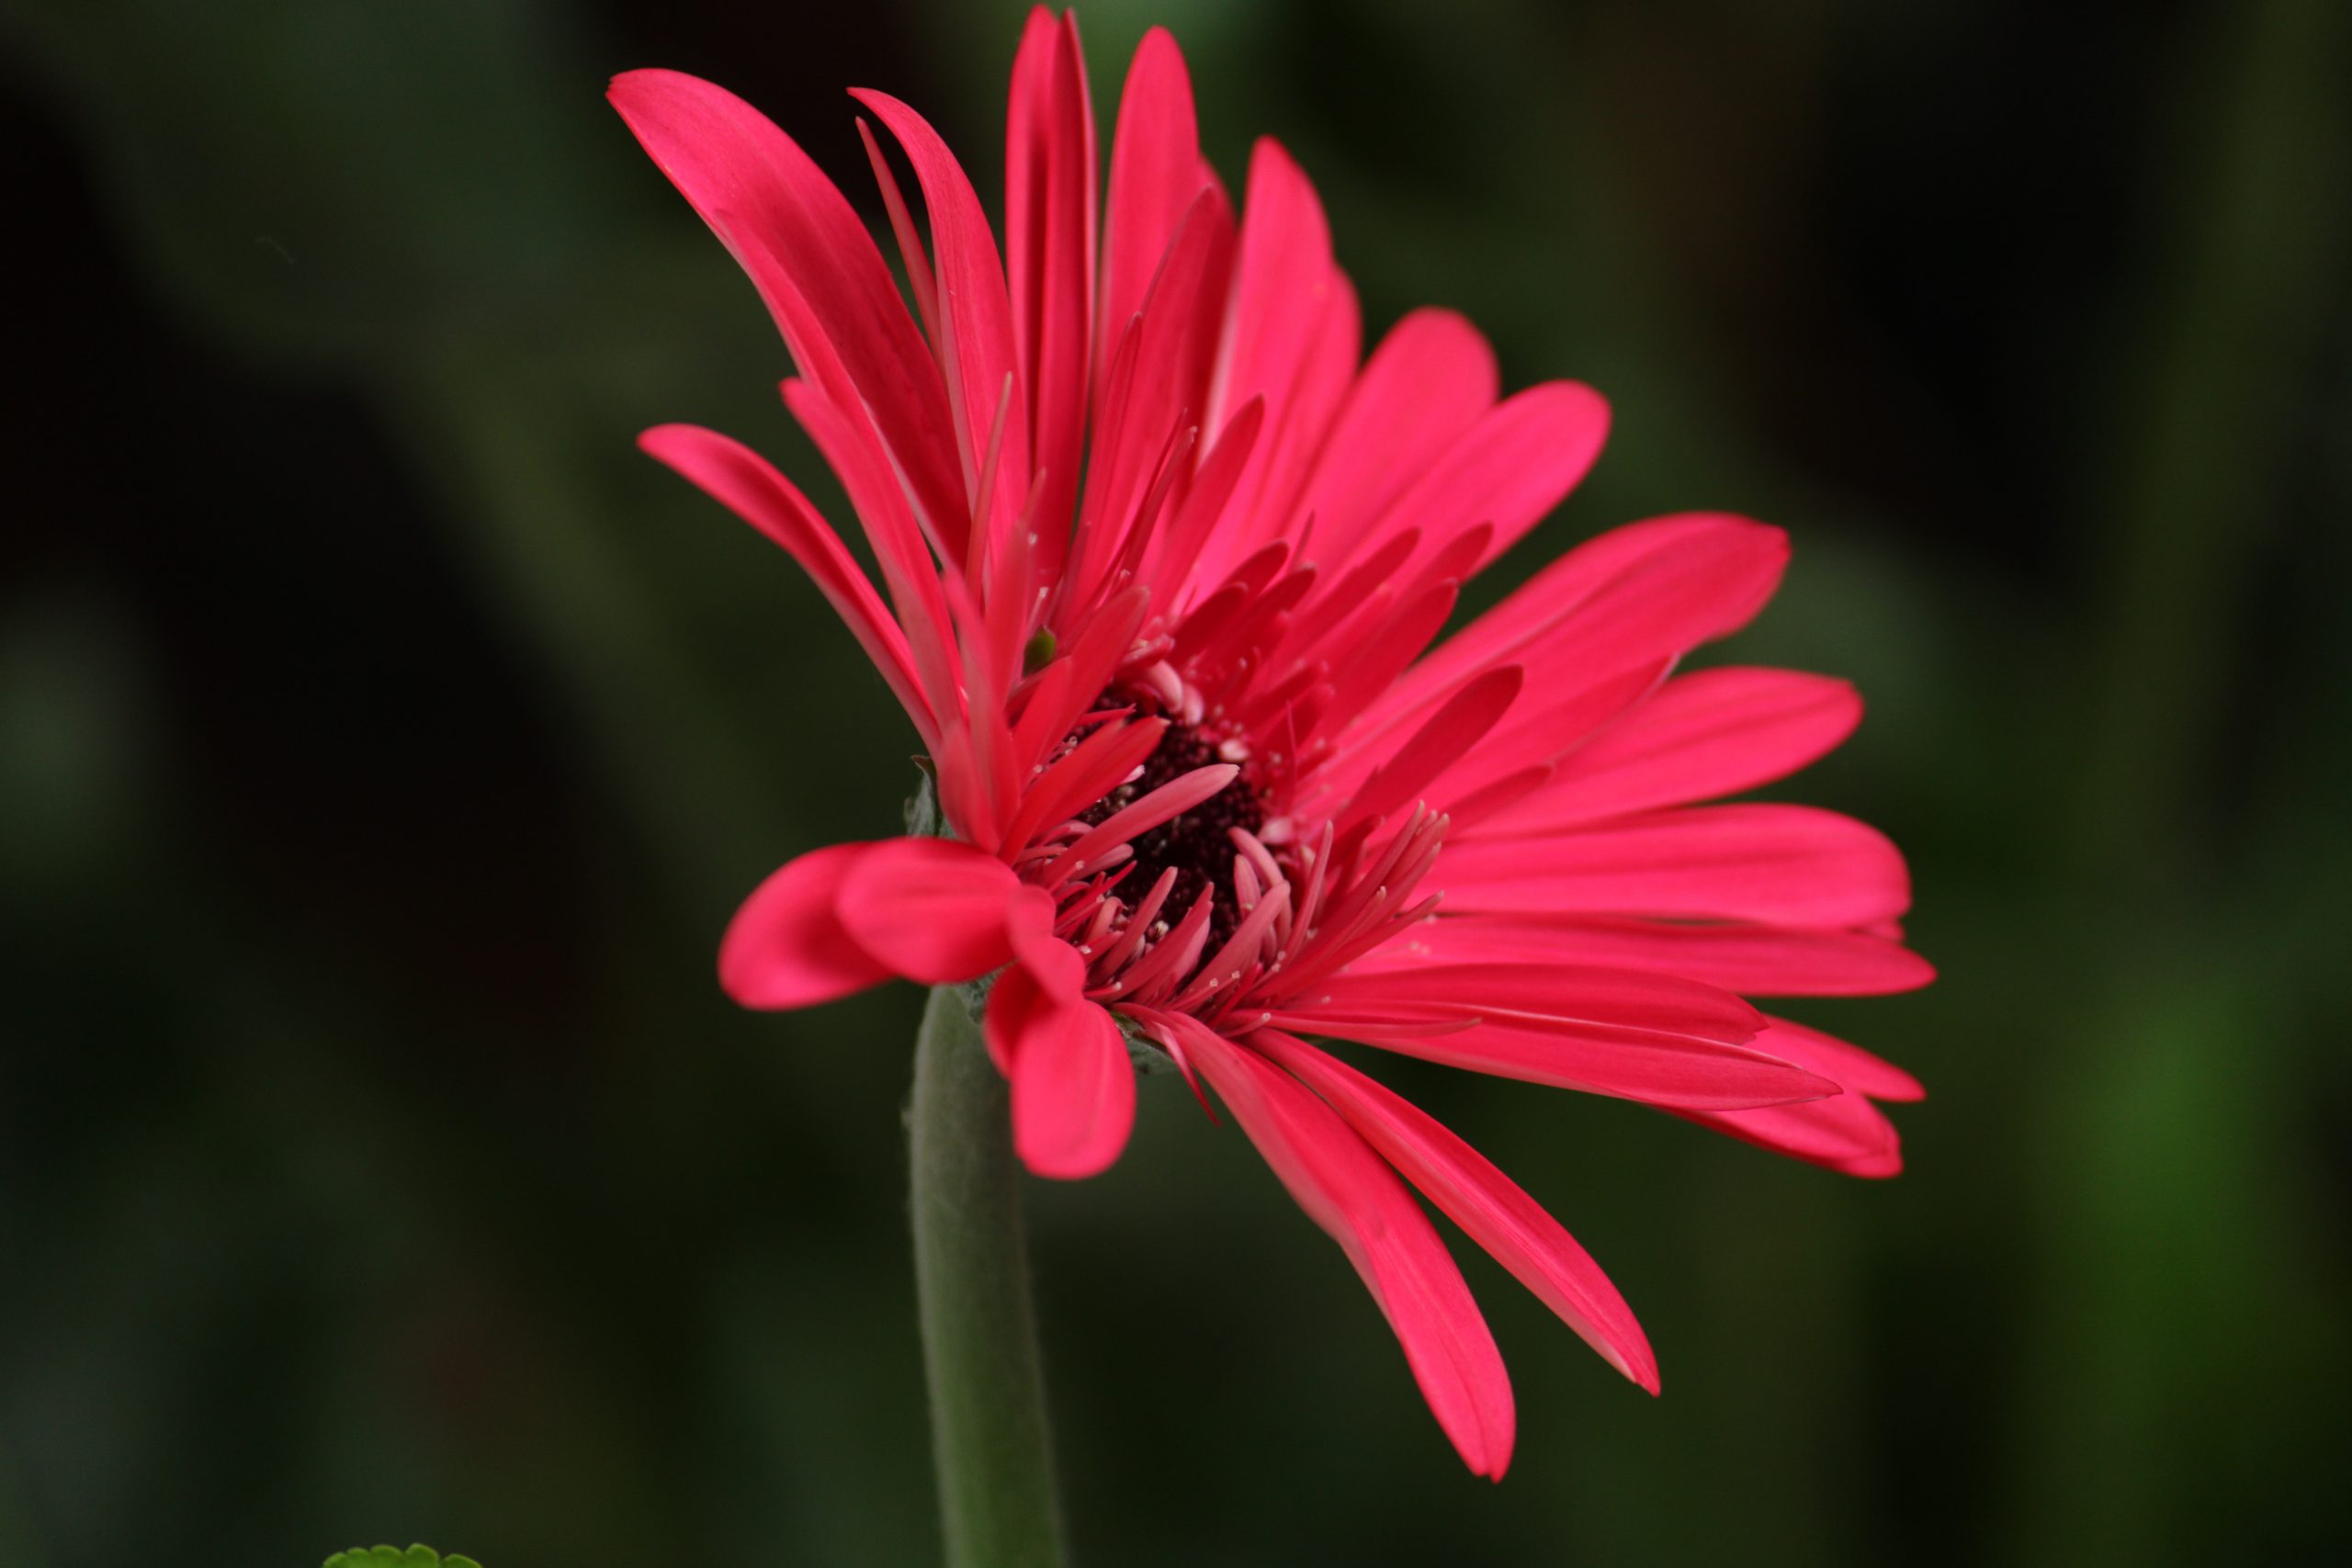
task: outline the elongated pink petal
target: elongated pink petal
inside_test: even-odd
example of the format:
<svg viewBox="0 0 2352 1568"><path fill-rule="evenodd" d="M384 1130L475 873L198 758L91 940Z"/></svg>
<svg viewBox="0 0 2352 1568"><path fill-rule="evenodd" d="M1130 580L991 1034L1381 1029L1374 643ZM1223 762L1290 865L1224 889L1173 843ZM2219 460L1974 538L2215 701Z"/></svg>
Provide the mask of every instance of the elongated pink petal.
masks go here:
<svg viewBox="0 0 2352 1568"><path fill-rule="evenodd" d="M1044 569L1058 570L1079 487L1092 347L1097 218L1094 125L1073 16L1056 18L1041 6L1031 15L1013 72L1007 140L1006 258L1015 338L1031 401L1032 468L1042 476L1037 514Z"/></svg>
<svg viewBox="0 0 2352 1568"><path fill-rule="evenodd" d="M1670 661L1660 660L1589 682L1547 674L1537 695L1520 703L1484 743L1446 777L1447 809L1455 818L1457 833L1467 830L1470 822L1457 801L1533 766L1544 769L1547 781L1563 772L1566 759L1648 698L1669 671ZM1485 815L1498 818L1509 800L1495 803ZM1385 745L1395 728L1366 745ZM1522 791L1521 798L1534 794L1540 785Z"/></svg>
<svg viewBox="0 0 2352 1568"><path fill-rule="evenodd" d="M1679 1111L1687 1119L1775 1152L1852 1176L1875 1179L1899 1175L1902 1166L1899 1134L1892 1122L1871 1100L1919 1100L1925 1093L1915 1077L1859 1047L1786 1020L1770 1019L1758 1043L1844 1086L1845 1093L1832 1099L1803 1104L1730 1111Z"/></svg>
<svg viewBox="0 0 2352 1568"><path fill-rule="evenodd" d="M1049 863L1043 879L1049 885L1100 866L1104 852L1181 816L1226 789L1240 773L1234 764L1217 763L1189 771L1114 813L1078 840Z"/></svg>
<svg viewBox="0 0 2352 1568"><path fill-rule="evenodd" d="M801 566L841 616L929 744L936 744L937 728L930 706L923 696L906 637L851 555L805 497L760 457L729 437L691 425L665 425L647 431L639 439L640 446L783 547Z"/></svg>
<svg viewBox="0 0 2352 1568"><path fill-rule="evenodd" d="M928 353L879 253L849 203L792 140L743 101L708 83L672 71L640 69L614 78L608 97L653 159L734 254L768 303L800 368L840 406L865 411L908 479L919 507L954 525L954 547L961 546L961 493L955 482L955 448L944 439L948 410Z"/></svg>
<svg viewBox="0 0 2352 1568"><path fill-rule="evenodd" d="M1110 367L1102 378L1076 549L1064 599L1083 604L1098 591L1135 530L1145 529L1148 540L1170 525L1144 513L1147 501L1166 495L1164 467L1173 461L1181 471L1202 443L1201 410L1233 247L1233 221L1220 191L1205 186L1183 214L1136 312L1123 324ZM1178 594L1163 590L1154 599L1168 609L1177 607ZM1244 438L1236 448L1245 459L1252 442ZM1208 531L1196 524L1189 531L1197 539ZM1191 568L1192 552L1180 559Z"/></svg>
<svg viewBox="0 0 2352 1568"><path fill-rule="evenodd" d="M1924 1088L1912 1075L1858 1046L1788 1020L1769 1017L1755 1044L1839 1083L1849 1091L1881 1100L1905 1102L1921 1100L1927 1096Z"/></svg>
<svg viewBox="0 0 2352 1568"><path fill-rule="evenodd" d="M1041 829L1055 828L1103 797L1149 756L1168 728L1165 719L1146 719L1125 725L1106 724L1098 728L1068 754L1054 762L1028 787L1021 810L1009 828L1016 842L1025 840Z"/></svg>
<svg viewBox="0 0 2352 1568"><path fill-rule="evenodd" d="M1464 830L1498 813L1542 786L1553 775L1555 765L1547 762L1529 765L1493 776L1463 781L1463 793L1451 795L1442 804L1452 828Z"/></svg>
<svg viewBox="0 0 2352 1568"><path fill-rule="evenodd" d="M721 987L741 1006L766 1010L796 1009L835 999L892 978L897 972L854 940L834 912L841 882L863 859L884 846L871 843L848 843L817 850L786 863L763 882L735 914L721 942L718 964Z"/></svg>
<svg viewBox="0 0 2352 1568"><path fill-rule="evenodd" d="M1367 1011L1393 1006L1443 1006L1478 1016L1494 1010L1678 1034L1722 1044L1750 1043L1763 1026L1763 1017L1735 994L1678 976L1556 962L1501 963L1418 962L1396 955L1393 946L1319 987L1319 993L1339 1008Z"/></svg>
<svg viewBox="0 0 2352 1568"><path fill-rule="evenodd" d="M1314 518L1320 556L1337 563L1353 558L1370 525L1404 488L1416 482L1494 406L1499 387L1494 354L1484 338L1467 321L1452 311L1424 308L1404 316L1376 347L1345 400L1293 513L1295 528Z"/></svg>
<svg viewBox="0 0 2352 1568"><path fill-rule="evenodd" d="M1811 1102L1741 1111L1675 1111L1687 1120L1781 1155L1852 1176L1870 1179L1892 1178L1902 1170L1899 1134L1890 1120L1870 1100L1855 1092Z"/></svg>
<svg viewBox="0 0 2352 1568"><path fill-rule="evenodd" d="M1852 1176L1885 1178L1903 1171L1903 1140L1873 1100L1917 1100L1928 1094L1912 1075L1860 1048L1783 1018L1767 1018L1756 1046L1844 1086L1844 1094L1799 1105L1770 1105L1759 1110L1677 1110L1676 1114L1777 1154Z"/></svg>
<svg viewBox="0 0 2352 1568"><path fill-rule="evenodd" d="M1471 1071L1675 1109L1736 1110L1812 1100L1836 1092L1836 1084L1757 1050L1589 1023L1568 1025L1511 1018L1487 1019L1458 1032L1426 1037L1384 1033L1376 1024L1333 1019L1310 1009L1275 1015L1280 1027L1324 1033Z"/></svg>
<svg viewBox="0 0 2352 1568"><path fill-rule="evenodd" d="M1685 524L1685 534L1662 530L1651 537L1657 547L1625 553L1629 558L1578 602L1573 614L1560 616L1531 644L1530 654L1573 668L1622 670L1676 656L1746 625L1776 591L1790 551L1781 530L1742 518L1702 516L1660 521Z"/></svg>
<svg viewBox="0 0 2352 1568"><path fill-rule="evenodd" d="M1564 826L1730 795L1786 776L1831 750L1850 734L1862 715L1860 698L1845 682L1785 671L1724 667L1674 679L1567 758L1549 785L1496 820L1497 828Z"/></svg>
<svg viewBox="0 0 2352 1568"><path fill-rule="evenodd" d="M1178 1039L1302 1210L1341 1246L1395 1331L1429 1406L1473 1472L1498 1480L1509 1464L1516 1418L1508 1379L1490 1333L1445 1247L1395 1171L1330 1108L1255 1053L1227 1042L1189 1018L1173 1015Z"/></svg>
<svg viewBox="0 0 2352 1568"><path fill-rule="evenodd" d="M1281 403L1270 406L1279 414L1261 446L1263 460L1246 470L1237 492L1237 510L1249 526L1237 536L1259 544L1289 538L1286 524L1295 518L1303 533L1313 522L1297 511L1296 501L1317 456L1328 446L1331 426L1356 377L1363 347L1362 312L1355 288L1345 274L1332 266L1318 299L1301 301L1301 308L1316 310L1314 321Z"/></svg>
<svg viewBox="0 0 2352 1568"><path fill-rule="evenodd" d="M920 524L899 487L887 451L811 383L793 379L783 386L784 400L828 461L855 506L882 572L930 708L943 728L964 715L951 652L954 639L950 607Z"/></svg>
<svg viewBox="0 0 2352 1568"><path fill-rule="evenodd" d="M842 878L835 904L842 925L858 943L898 974L928 986L974 980L1005 964L1012 955L1008 923L1020 885L1005 863L968 845L941 839L900 839L872 846Z"/></svg>
<svg viewBox="0 0 2352 1568"><path fill-rule="evenodd" d="M1396 750L1355 795L1345 812L1335 820L1342 831L1358 820L1385 816L1417 797L1458 761L1498 723L1520 694L1524 675L1518 666L1502 666L1469 682Z"/></svg>
<svg viewBox="0 0 2352 1568"><path fill-rule="evenodd" d="M1493 525L1494 532L1477 564L1499 555L1552 511L1589 470L1607 435L1610 411L1599 393L1580 383L1561 381L1532 387L1493 407L1386 507L1369 533L1375 539L1404 527L1417 527L1436 544L1478 524Z"/></svg>
<svg viewBox="0 0 2352 1568"><path fill-rule="evenodd" d="M1331 636L1377 595L1393 592L1401 567L1418 553L1421 536L1409 528L1366 552L1349 552L1331 558L1345 564L1345 571L1331 573L1276 649L1275 658L1282 662L1311 660Z"/></svg>
<svg viewBox="0 0 2352 1568"><path fill-rule="evenodd" d="M1283 508L1256 504L1262 496L1283 500L1322 442L1352 374L1361 344L1360 320L1352 288L1332 261L1327 221L1312 184L1276 141L1261 137L1253 151L1230 293L1209 387L1204 429L1215 434L1252 399L1264 399L1266 424L1238 483L1234 523L1206 542L1199 570L1200 580L1213 581L1279 535Z"/></svg>
<svg viewBox="0 0 2352 1568"><path fill-rule="evenodd" d="M887 125L905 150L925 196L938 278L943 343L938 346L968 493L976 491L996 409L1006 408L1000 472L985 516L975 521L993 538L1001 538L1012 525L1031 487L1028 395L1023 384L1004 271L994 239L976 193L944 141L920 114L888 93L856 88L852 94Z"/></svg>
<svg viewBox="0 0 2352 1568"><path fill-rule="evenodd" d="M1654 1394L1660 1388L1655 1356L1635 1318L1617 1290L1581 1246L1547 1212L1484 1156L1427 1113L1357 1070L1280 1032L1267 1030L1251 1036L1252 1045L1304 1082L1337 1110L1373 1147L1621 1372Z"/></svg>
<svg viewBox="0 0 2352 1568"><path fill-rule="evenodd" d="M1488 916L1445 916L1416 931L1412 943L1438 960L1588 964L1680 976L1747 996L1858 996L1905 991L1928 984L1936 973L1928 961L1887 938L1859 931L1803 930L1755 924L1700 924L1528 912Z"/></svg>
<svg viewBox="0 0 2352 1568"><path fill-rule="evenodd" d="M1400 682L1381 711L1415 712L1484 669L1504 662L1521 662L1536 669L1574 669L1587 681L1672 657L1735 630L1753 616L1776 589L1790 552L1782 531L1742 518L1703 513L1660 518L1611 530L1571 550L1436 649Z"/></svg>
<svg viewBox="0 0 2352 1568"><path fill-rule="evenodd" d="M1198 558L1200 544L1218 522L1253 452L1263 420L1263 400L1255 399L1237 412L1205 457L1171 523L1155 536L1147 547L1137 575L1137 584L1156 600L1173 601Z"/></svg>
<svg viewBox="0 0 2352 1568"><path fill-rule="evenodd" d="M1903 1140L1880 1108L1861 1096L1838 1096L1830 1100L1810 1100L1804 1105L1770 1105L1762 1110L1724 1110L1720 1112L1675 1112L1676 1116L1774 1153L1840 1174L1879 1180L1903 1173Z"/></svg>
<svg viewBox="0 0 2352 1568"><path fill-rule="evenodd" d="M1339 731L1391 688L1396 674L1423 650L1442 628L1459 599L1458 584L1449 580L1401 602L1376 626L1365 627L1366 640L1335 673L1329 706L1321 722L1331 730Z"/></svg>
<svg viewBox="0 0 2352 1568"><path fill-rule="evenodd" d="M1909 906L1909 879L1899 852L1881 835L1852 818L1814 808L1778 804L1690 807L1615 820L1576 831L1537 836L1508 835L1491 821L1465 842L1449 844L1437 874L1451 909L1471 912L1540 910L1762 921L1813 928L1848 927L1898 915Z"/></svg>
<svg viewBox="0 0 2352 1568"><path fill-rule="evenodd" d="M1254 396L1266 396L1277 433L1285 416L1283 411L1335 280L1328 223L1312 184L1278 141L1261 137L1252 151L1230 304L1204 420L1211 431L1220 429L1232 412Z"/></svg>
<svg viewBox="0 0 2352 1568"><path fill-rule="evenodd" d="M1164 28L1148 29L1135 54L1122 91L1109 176L1108 211L1102 267L1102 293L1097 366L1105 372L1119 340L1138 310L1185 214L1213 178L1201 159L1191 85L1181 50Z"/></svg>

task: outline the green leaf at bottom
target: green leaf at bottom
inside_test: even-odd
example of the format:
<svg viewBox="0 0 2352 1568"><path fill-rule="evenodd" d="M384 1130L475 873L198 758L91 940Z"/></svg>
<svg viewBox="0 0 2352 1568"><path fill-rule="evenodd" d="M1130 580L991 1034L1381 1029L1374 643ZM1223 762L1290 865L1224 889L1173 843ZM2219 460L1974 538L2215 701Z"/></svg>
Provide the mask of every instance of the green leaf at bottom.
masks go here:
<svg viewBox="0 0 2352 1568"><path fill-rule="evenodd" d="M335 1554L326 1560L323 1568L481 1568L472 1559L458 1554L445 1558L431 1548L417 1543L403 1551L390 1545L379 1545L371 1549L354 1548Z"/></svg>

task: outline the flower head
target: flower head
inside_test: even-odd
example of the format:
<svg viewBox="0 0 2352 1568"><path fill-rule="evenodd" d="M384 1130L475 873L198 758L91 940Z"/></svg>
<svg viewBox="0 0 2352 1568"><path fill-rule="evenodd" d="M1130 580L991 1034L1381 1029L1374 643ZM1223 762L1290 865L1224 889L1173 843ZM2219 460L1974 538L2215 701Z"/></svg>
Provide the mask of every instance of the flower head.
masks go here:
<svg viewBox="0 0 2352 1568"><path fill-rule="evenodd" d="M935 986L989 977L983 1037L1010 1086L1016 1149L1037 1174L1083 1178L1117 1157L1136 1113L1128 1037L1149 1042L1225 1106L1307 1213L1341 1244L1395 1329L1431 1409L1472 1470L1499 1477L1512 1445L1512 1401L1498 1353L1416 1189L1629 1377L1655 1392L1656 1360L1621 1295L1558 1223L1458 1136L1310 1038L1342 1040L1477 1071L1636 1100L1837 1170L1886 1176L1900 1165L1894 1130L1871 1101L1917 1097L1913 1079L1850 1045L1757 1011L1743 996L1892 992L1930 975L1899 942L1908 878L1893 845L1853 819L1793 805L1700 804L1779 778L1839 744L1860 713L1846 684L1774 669L1675 670L1689 649L1744 625L1775 591L1788 551L1781 531L1731 516L1686 513L1619 528L1568 552L1490 612L1441 642L1461 589L1558 504L1599 454L1608 411L1589 388L1556 381L1500 399L1493 354L1460 316L1417 310L1363 355L1356 301L1307 179L1274 141L1257 143L1239 213L1199 151L1185 64L1164 31L1145 38L1124 87L1099 210L1097 139L1073 22L1033 13L1012 73L1002 257L974 189L931 126L885 93L854 93L912 167L922 223L870 125L859 123L908 277L906 295L847 201L785 133L719 87L666 71L620 76L611 96L635 132L758 285L798 369L783 397L848 492L879 584L790 481L727 436L679 425L649 431L644 446L786 547L842 615L922 738L945 834L819 848L782 867L749 897L722 943L722 984L748 1007L802 1008L899 976Z"/></svg>

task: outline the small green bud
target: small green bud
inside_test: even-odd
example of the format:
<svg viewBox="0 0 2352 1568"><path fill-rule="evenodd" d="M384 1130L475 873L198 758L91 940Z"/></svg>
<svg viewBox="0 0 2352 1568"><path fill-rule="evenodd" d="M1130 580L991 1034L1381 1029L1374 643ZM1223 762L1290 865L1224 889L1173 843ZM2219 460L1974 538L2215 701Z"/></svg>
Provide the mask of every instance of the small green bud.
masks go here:
<svg viewBox="0 0 2352 1568"><path fill-rule="evenodd" d="M1040 629L1029 641L1024 649L1023 666L1025 673L1035 673L1054 658L1057 649L1057 638L1050 629Z"/></svg>

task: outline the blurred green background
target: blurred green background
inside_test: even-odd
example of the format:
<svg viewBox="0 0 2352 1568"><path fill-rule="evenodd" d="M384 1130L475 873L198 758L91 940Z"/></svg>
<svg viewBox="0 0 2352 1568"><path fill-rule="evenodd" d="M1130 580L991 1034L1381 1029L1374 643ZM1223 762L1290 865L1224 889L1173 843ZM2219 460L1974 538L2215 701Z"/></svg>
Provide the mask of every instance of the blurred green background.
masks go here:
<svg viewBox="0 0 2352 1568"><path fill-rule="evenodd" d="M1143 27L1170 23L1193 62L1210 151L1237 180L1253 134L1279 134L1316 175L1374 327L1424 300L1463 308L1495 335L1511 382L1573 374L1611 395L1618 434L1592 480L1500 569L1488 598L1577 537L1654 512L1721 506L1789 525L1798 556L1782 598L1727 654L1849 675L1873 705L1860 737L1793 791L1883 825L1914 856L1917 940L1945 977L1917 997L1792 1009L1918 1071L1933 1098L1899 1112L1913 1168L1893 1184L1848 1182L1625 1106L1396 1066L1387 1072L1550 1203L1613 1273L1661 1351L1666 1396L1633 1392L1483 1258L1465 1258L1521 1393L1519 1459L1498 1490L1460 1472L1358 1283L1242 1143L1155 1078L1129 1155L1097 1182L1031 1189L1042 1308L1076 1549L1092 1565L2311 1562L2344 1549L2352 1444L2352 1064L2343 977L2352 863L2352 14L2334 0L2041 6L1932 0L1096 2L1080 11L1103 115ZM600 101L612 71L663 63L717 77L766 108L869 205L843 86L885 85L928 110L994 193L1016 4L665 5L648 0L0 0L10 275L0 480L0 1565L306 1564L353 1540L426 1539L498 1567L921 1563L934 1553L898 1122L919 995L904 987L799 1017L740 1014L712 983L714 941L740 895L800 849L895 830L913 739L790 562L632 449L639 427L685 418L738 433L832 495L772 395L786 359L748 286Z"/></svg>

